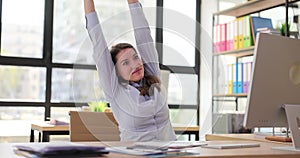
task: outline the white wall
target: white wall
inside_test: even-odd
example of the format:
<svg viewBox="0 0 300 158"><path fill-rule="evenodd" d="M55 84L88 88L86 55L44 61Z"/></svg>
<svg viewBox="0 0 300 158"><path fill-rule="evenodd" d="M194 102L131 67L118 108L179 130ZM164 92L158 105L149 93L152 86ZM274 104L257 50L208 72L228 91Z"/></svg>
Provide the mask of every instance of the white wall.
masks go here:
<svg viewBox="0 0 300 158"><path fill-rule="evenodd" d="M200 36L201 40L200 46L201 44L201 58L200 87L200 139L203 140L205 139L205 134L210 133L211 133L212 125L212 70L212 33L212 27L213 19L212 14L217 11L217 0L202 0L201 15L201 34Z"/></svg>

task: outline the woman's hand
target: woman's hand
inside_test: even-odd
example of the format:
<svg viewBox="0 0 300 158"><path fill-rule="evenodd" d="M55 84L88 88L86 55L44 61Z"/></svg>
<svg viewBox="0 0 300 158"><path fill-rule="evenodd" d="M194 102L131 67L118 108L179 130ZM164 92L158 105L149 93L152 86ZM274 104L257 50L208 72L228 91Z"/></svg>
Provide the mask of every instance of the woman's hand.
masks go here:
<svg viewBox="0 0 300 158"><path fill-rule="evenodd" d="M84 0L84 6L85 14L87 14L91 12L94 12L95 10L94 1L92 0Z"/></svg>
<svg viewBox="0 0 300 158"><path fill-rule="evenodd" d="M127 0L129 4L131 3L135 3L139 1L137 0Z"/></svg>

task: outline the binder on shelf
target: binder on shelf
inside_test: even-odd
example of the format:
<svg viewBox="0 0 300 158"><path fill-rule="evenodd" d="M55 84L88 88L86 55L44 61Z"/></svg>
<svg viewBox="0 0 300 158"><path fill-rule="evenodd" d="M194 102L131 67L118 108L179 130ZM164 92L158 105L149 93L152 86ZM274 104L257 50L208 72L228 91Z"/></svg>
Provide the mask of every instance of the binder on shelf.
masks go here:
<svg viewBox="0 0 300 158"><path fill-rule="evenodd" d="M232 64L232 75L233 73L232 77L233 75L232 82L232 94L236 94L238 92L237 87L238 84L237 79L237 75L238 71L237 68L237 63L233 63L235 64Z"/></svg>
<svg viewBox="0 0 300 158"><path fill-rule="evenodd" d="M226 94L228 92L228 88L227 79L223 80L225 79L221 79L220 85L220 89L219 94Z"/></svg>
<svg viewBox="0 0 300 158"><path fill-rule="evenodd" d="M221 29L220 28L220 24L217 24L216 27L216 52L219 53L220 51L220 38L221 32L220 34Z"/></svg>
<svg viewBox="0 0 300 158"><path fill-rule="evenodd" d="M238 21L236 18L233 22L233 29L234 43L234 50L240 49L239 48L239 44L238 29Z"/></svg>
<svg viewBox="0 0 300 158"><path fill-rule="evenodd" d="M236 72L237 78L237 93L243 93L243 63L236 63L237 69L236 67L237 74Z"/></svg>
<svg viewBox="0 0 300 158"><path fill-rule="evenodd" d="M228 42L227 46L228 46L227 50L234 50L234 25L233 27L234 23L235 22L231 21L227 24L227 31L228 29L227 34L227 44Z"/></svg>
<svg viewBox="0 0 300 158"><path fill-rule="evenodd" d="M253 45L252 42L252 40L253 42L251 33L250 20L250 16L245 16L243 19L244 28L243 26L244 34L243 32L244 36L244 48L247 48Z"/></svg>
<svg viewBox="0 0 300 158"><path fill-rule="evenodd" d="M233 82L232 80L233 85L232 92L233 94L242 93L243 91L243 63L234 63L233 66Z"/></svg>
<svg viewBox="0 0 300 158"><path fill-rule="evenodd" d="M238 48L240 49L244 48L244 30L243 32L244 28L245 28L243 23L244 19L243 17L239 18L238 19Z"/></svg>
<svg viewBox="0 0 300 158"><path fill-rule="evenodd" d="M242 93L247 93L248 91L249 85L251 78L251 68L252 64L251 64L253 61L253 56L249 56L241 58L240 58L238 62L244 63L243 64L243 88Z"/></svg>
<svg viewBox="0 0 300 158"><path fill-rule="evenodd" d="M224 24L220 24L220 50L221 52L226 51L226 27L227 27L226 23Z"/></svg>
<svg viewBox="0 0 300 158"><path fill-rule="evenodd" d="M243 80L244 78L243 87L243 93L246 93L247 87L247 67L248 63L244 63L243 70Z"/></svg>
<svg viewBox="0 0 300 158"><path fill-rule="evenodd" d="M232 50L230 48L230 41L229 43L230 36L229 38L230 34L230 23L225 24L227 25L226 28L226 51Z"/></svg>
<svg viewBox="0 0 300 158"><path fill-rule="evenodd" d="M227 94L232 94L233 92L233 64L228 64L227 67L227 79L228 77L227 82L227 91L228 89Z"/></svg>
<svg viewBox="0 0 300 158"><path fill-rule="evenodd" d="M248 68L250 64L250 62L246 62L245 64L244 62L243 71L243 80L244 78L243 87L243 93L247 93L248 92L249 80L250 82L249 78L250 74L247 72L249 72Z"/></svg>
<svg viewBox="0 0 300 158"><path fill-rule="evenodd" d="M251 16L250 18L250 22L252 31L253 43L257 42L256 41L256 37L258 27L259 28L273 28L272 22L270 18L264 18L255 16Z"/></svg>

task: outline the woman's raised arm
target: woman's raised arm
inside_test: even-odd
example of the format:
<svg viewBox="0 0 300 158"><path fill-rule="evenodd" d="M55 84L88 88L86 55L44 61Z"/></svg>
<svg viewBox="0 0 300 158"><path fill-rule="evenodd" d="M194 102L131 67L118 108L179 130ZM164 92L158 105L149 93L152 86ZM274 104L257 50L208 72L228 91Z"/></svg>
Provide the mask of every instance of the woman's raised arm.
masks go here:
<svg viewBox="0 0 300 158"><path fill-rule="evenodd" d="M93 46L93 56L99 75L99 81L102 89L106 96L108 101L112 100L112 99L117 88L118 82L118 80L116 76L114 68L114 64L113 64L103 32L98 18L93 0L84 0L84 8L86 19L86 28L88 31L89 36Z"/></svg>
<svg viewBox="0 0 300 158"><path fill-rule="evenodd" d="M157 52L154 43L153 39L152 39L150 30L148 22L143 12L142 6L141 5L138 0L127 0L129 5L132 20L134 29L135 38L137 46L137 48L144 62L146 71L152 75L159 76L160 76L159 65Z"/></svg>

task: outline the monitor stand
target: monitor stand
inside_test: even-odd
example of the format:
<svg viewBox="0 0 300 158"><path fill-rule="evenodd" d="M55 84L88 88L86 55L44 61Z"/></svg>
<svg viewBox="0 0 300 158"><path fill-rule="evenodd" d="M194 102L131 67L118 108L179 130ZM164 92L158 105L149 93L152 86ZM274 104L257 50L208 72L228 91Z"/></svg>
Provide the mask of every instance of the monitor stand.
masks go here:
<svg viewBox="0 0 300 158"><path fill-rule="evenodd" d="M284 150L293 151L299 151L300 153L300 128L299 130L300 122L300 104L298 105L287 105L286 103L285 107L285 111L287 116L288 123L291 130L292 137L293 141L293 146L275 147L272 148L274 149Z"/></svg>

